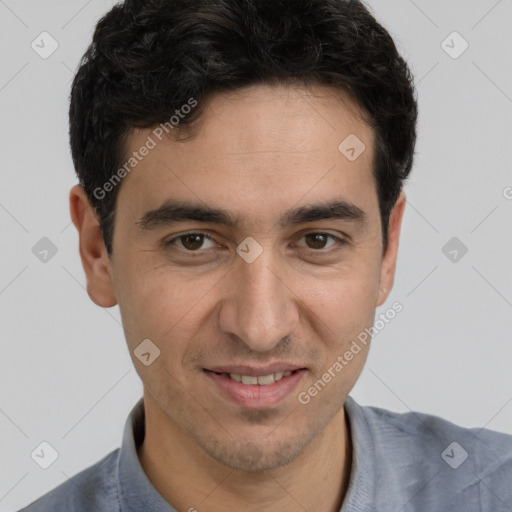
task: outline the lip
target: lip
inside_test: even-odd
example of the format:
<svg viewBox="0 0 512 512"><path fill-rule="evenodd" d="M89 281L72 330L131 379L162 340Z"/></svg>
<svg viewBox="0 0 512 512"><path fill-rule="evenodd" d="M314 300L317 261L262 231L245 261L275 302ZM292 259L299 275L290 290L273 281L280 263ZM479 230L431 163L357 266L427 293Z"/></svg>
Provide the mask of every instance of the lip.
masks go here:
<svg viewBox="0 0 512 512"><path fill-rule="evenodd" d="M300 369L304 369L304 367L300 365L296 365L282 362L278 362L261 367L245 365L223 366L214 367L205 369L211 372L220 373L224 373L258 377L268 375L273 373L289 371L295 371Z"/></svg>
<svg viewBox="0 0 512 512"><path fill-rule="evenodd" d="M302 367L298 368L296 367L292 374L268 385L246 385L235 381L226 375L220 375L211 371L203 370L204 375L223 396L239 406L250 409L263 409L272 407L278 404L293 392L303 378L307 370ZM230 371L233 369L237 371L221 372L218 373L236 373L240 370L240 374L254 376L267 375L281 370L268 371L271 366L256 370L252 368L253 371L258 371L258 374L248 374L241 371L244 367L229 367ZM246 366L244 371L248 371Z"/></svg>

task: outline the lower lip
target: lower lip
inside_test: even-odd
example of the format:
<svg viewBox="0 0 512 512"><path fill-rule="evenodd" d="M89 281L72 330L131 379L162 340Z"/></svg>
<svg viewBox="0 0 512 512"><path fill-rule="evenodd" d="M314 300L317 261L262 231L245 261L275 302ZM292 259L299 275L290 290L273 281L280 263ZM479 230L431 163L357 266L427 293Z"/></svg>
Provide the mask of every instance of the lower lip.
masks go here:
<svg viewBox="0 0 512 512"><path fill-rule="evenodd" d="M204 374L212 381L221 392L225 396L240 406L253 409L258 409L271 407L276 405L293 391L297 386L306 371L305 369L300 369L272 384L268 385L247 385L235 381L227 376L204 370Z"/></svg>

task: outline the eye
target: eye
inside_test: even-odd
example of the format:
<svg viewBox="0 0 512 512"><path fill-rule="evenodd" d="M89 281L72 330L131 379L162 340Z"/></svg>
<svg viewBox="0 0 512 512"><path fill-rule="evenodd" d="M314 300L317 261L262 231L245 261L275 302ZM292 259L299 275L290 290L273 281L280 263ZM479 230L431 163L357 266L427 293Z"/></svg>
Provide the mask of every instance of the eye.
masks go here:
<svg viewBox="0 0 512 512"><path fill-rule="evenodd" d="M180 235L164 243L166 247L172 245L176 244L176 242L180 242L177 245L182 248L189 252L198 252L199 249L207 249L216 247L217 245L211 237L205 233L197 232L192 233L188 233ZM203 247L206 238L212 245L209 247Z"/></svg>
<svg viewBox="0 0 512 512"><path fill-rule="evenodd" d="M320 250L329 248L337 244L342 246L345 242L344 240L331 234L322 232L312 232L305 234L302 238L306 240L308 248L316 250ZM335 242L326 248L326 245L329 239L333 240Z"/></svg>
<svg viewBox="0 0 512 512"><path fill-rule="evenodd" d="M199 252L219 247L219 244L214 241L213 238L206 233L200 232L192 232L179 235L163 243L165 247L176 245L180 248L189 253ZM321 252L332 247L336 245L340 246L347 242L339 237L323 232L310 232L300 237L306 241L306 245L297 244L297 246L311 249L315 252ZM211 246L204 246L205 242L209 242ZM329 240L333 242L328 246Z"/></svg>

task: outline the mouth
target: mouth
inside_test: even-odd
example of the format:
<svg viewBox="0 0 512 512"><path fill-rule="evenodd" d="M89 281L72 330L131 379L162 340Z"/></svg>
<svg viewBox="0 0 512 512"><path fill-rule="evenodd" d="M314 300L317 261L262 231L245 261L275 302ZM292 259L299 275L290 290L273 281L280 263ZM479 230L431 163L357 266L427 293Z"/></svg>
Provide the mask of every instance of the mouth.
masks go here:
<svg viewBox="0 0 512 512"><path fill-rule="evenodd" d="M287 370L283 372L268 373L270 374L257 376L251 375L245 375L233 373L221 372L211 372L221 376L228 377L234 381L246 385L270 385L274 383L279 381L285 377L287 377L298 370Z"/></svg>
<svg viewBox="0 0 512 512"><path fill-rule="evenodd" d="M306 372L306 368L282 368L272 372L272 368L258 369L247 367L234 367L225 369L230 371L218 371L223 369L216 368L215 370L203 369L203 374L214 384L214 388L222 397L243 407L253 409L269 408L276 405L293 392Z"/></svg>

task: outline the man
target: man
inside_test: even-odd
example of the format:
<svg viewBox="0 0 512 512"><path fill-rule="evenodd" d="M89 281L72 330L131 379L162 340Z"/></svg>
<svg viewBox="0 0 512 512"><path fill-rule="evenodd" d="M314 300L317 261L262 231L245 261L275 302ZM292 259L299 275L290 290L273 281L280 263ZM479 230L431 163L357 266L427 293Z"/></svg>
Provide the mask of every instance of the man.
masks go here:
<svg viewBox="0 0 512 512"><path fill-rule="evenodd" d="M100 307L119 305L131 357L145 388L126 423L122 446L24 509L28 511L313 511L317 512L408 511L512 511L512 436L483 429L466 429L434 416L418 413L401 414L358 405L349 395L364 366L376 307L383 305L392 287L405 200L403 185L412 167L416 133L417 108L410 71L385 30L359 1L327 0L175 0L159 1L125 0L100 20L72 87L70 114L71 150L80 183L70 193L71 216L80 236L80 252L90 298ZM401 304L395 302L388 312L399 313Z"/></svg>

